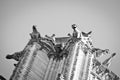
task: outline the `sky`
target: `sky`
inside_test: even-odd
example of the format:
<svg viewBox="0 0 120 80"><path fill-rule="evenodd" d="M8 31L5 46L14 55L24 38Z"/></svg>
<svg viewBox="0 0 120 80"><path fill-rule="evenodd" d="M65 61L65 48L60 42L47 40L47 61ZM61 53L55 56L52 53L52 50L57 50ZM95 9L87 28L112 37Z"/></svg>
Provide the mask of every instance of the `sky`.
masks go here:
<svg viewBox="0 0 120 80"><path fill-rule="evenodd" d="M105 49L110 49L111 53L116 52L117 54L113 60L111 62L110 70L111 70L119 76L120 76L120 48L120 0L0 0L0 75L3 75L5 78L9 79L14 69L14 65L12 64L17 63L17 62L13 60L8 60L4 57L8 54L12 54L15 52L23 50L23 49L29 40L30 38L29 33L33 32L32 31L32 27L33 25L37 25L38 30L41 34L43 36L47 34L48 35L56 34L56 37L67 36L68 33L72 33L71 25L76 23L80 31L82 31L87 32L92 31L92 36L93 46L98 48Z"/></svg>

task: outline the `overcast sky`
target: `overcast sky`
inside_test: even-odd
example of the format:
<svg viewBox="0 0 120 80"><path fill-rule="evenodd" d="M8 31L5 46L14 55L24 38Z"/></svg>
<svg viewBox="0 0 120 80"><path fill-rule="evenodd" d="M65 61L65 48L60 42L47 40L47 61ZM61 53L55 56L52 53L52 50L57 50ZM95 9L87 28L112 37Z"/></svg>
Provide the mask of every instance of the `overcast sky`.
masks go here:
<svg viewBox="0 0 120 80"><path fill-rule="evenodd" d="M110 49L111 52L116 52L117 54L113 60L112 61L112 65L111 63L110 69L119 76L120 76L120 25L120 0L87 0L89 1L81 0L71 0L73 1L67 0L48 0L50 1L42 0L37 0L39 1L33 0L0 0L0 74L4 76L4 77L8 79L12 73L12 72L14 68L13 63L17 63L13 60L6 60L5 57L8 54L12 54L15 52L23 50L23 49L29 40L30 38L29 33L33 32L32 31L32 25L37 25L38 30L41 34L43 37L45 34L52 35L54 32L58 37L63 36L67 36L67 34L72 32L71 25L73 24L77 24L79 29L80 30L86 32L93 31L92 36L93 41L93 45L98 48L105 49Z"/></svg>

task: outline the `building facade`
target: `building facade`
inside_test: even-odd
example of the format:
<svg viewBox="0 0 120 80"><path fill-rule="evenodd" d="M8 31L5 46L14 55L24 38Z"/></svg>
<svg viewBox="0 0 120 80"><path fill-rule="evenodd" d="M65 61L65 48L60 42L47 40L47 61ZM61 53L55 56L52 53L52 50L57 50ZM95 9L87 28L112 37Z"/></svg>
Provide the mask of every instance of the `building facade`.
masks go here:
<svg viewBox="0 0 120 80"><path fill-rule="evenodd" d="M109 69L110 62L112 58L117 54L115 53L111 54L111 55L109 58L102 62L101 63L98 59L99 56L110 54L109 50L107 49L103 50L98 48L96 48L92 45L91 36L91 31L87 33L83 32L80 32L75 24L72 25L73 32L72 34L68 34L68 37L55 37L55 33L51 36L46 35L43 38L37 30L35 26L33 26L33 31L34 32L30 33L31 38L23 50L19 52L17 52L11 55L7 55L6 58L9 59L14 59L19 62L16 64L14 64L15 68L10 78L10 80L120 80L118 76L110 70Z"/></svg>

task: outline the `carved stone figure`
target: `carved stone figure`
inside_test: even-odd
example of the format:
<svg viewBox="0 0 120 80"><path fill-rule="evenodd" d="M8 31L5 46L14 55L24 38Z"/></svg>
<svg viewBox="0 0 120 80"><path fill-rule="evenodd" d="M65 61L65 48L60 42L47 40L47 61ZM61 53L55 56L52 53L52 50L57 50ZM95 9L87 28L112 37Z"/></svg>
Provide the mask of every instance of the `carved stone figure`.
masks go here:
<svg viewBox="0 0 120 80"><path fill-rule="evenodd" d="M21 51L19 52L15 52L15 53L11 55L7 55L6 58L9 59L13 59L17 61L18 61L23 57L24 53L25 52Z"/></svg>
<svg viewBox="0 0 120 80"><path fill-rule="evenodd" d="M70 37L63 37L55 38L55 34L54 34L51 36L45 35L45 37L41 37L39 32L37 30L35 25L33 25L33 32L29 35L31 35L31 39L30 40L23 50L24 51L17 52L11 55L7 55L6 58L9 59L13 59L17 61L18 61L18 63L13 65L15 66L15 68L11 77L10 80L120 80L118 76L116 75L111 71L110 71L108 67L110 64L111 59L117 54L115 53L114 53L108 58L105 61L101 62L99 61L99 57L110 53L108 49L102 50L103 49L93 47L92 44L91 35L92 31L91 31L87 33L78 31L77 29L77 25L73 23L72 27L73 31L72 36L71 34L67 35ZM0 80L5 80L5 79L0 76Z"/></svg>
<svg viewBox="0 0 120 80"><path fill-rule="evenodd" d="M33 31L30 35L32 39L36 39L41 38L41 36L39 32L37 30L35 25L33 25Z"/></svg>
<svg viewBox="0 0 120 80"><path fill-rule="evenodd" d="M73 37L78 38L78 34L79 34L77 30L76 31L77 25L75 24L72 25L73 33Z"/></svg>

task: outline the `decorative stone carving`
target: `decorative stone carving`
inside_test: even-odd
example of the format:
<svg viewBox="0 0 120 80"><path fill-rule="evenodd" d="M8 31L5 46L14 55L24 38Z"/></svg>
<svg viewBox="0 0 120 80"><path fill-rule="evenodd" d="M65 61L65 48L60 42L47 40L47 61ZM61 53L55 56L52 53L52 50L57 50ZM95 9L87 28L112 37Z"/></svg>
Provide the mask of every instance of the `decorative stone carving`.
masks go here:
<svg viewBox="0 0 120 80"><path fill-rule="evenodd" d="M15 53L11 55L7 55L6 58L9 59L13 59L17 61L18 61L23 57L24 53L25 52L21 51L19 52L15 52Z"/></svg>
<svg viewBox="0 0 120 80"><path fill-rule="evenodd" d="M77 28L77 25L75 24L72 25L73 32L72 36L75 38L80 38L80 32Z"/></svg>
<svg viewBox="0 0 120 80"><path fill-rule="evenodd" d="M23 77L25 79L23 80L26 80L31 69L35 59L39 58L38 61L42 59L40 58L43 57L43 55L40 57L41 52L38 57L38 55L36 57L37 51L44 52L49 62L49 60L50 60L49 64L45 63L43 65L46 64L44 67L48 67L49 70L43 70L45 71L47 75L42 75L46 77L40 79L41 80L66 80L68 79L73 80L73 79L77 80L81 79L82 80L86 79L89 80L120 80L118 76L108 69L109 63L110 65L110 61L116 54L117 53L113 53L109 58L102 62L101 62L97 60L99 56L105 55L110 53L108 49L103 50L98 48L93 47L92 43L91 36L92 31L88 32L89 33L81 32L78 29L77 31L77 26L78 25L74 24L72 26L73 31L72 35L70 34L68 35L67 40L63 42L63 37L60 37L58 43L55 39L55 34L54 34L51 36L45 35L45 37L41 37L40 33L37 31L36 26L33 25L33 32L29 35L31 35L31 38L29 42L23 51L14 53L14 54L5 56L8 59L14 59L19 62L18 63L13 65L16 66L16 67L10 80L12 80L13 77L16 76L13 80L22 80ZM39 77L35 80L39 80L41 72L39 73L39 67L34 67L35 69L37 68L36 72L38 72L38 75L34 74L35 77ZM34 43L36 44L36 47L31 48ZM34 64L39 65L41 65L41 64L40 62L40 64L36 63ZM43 59L43 63L45 61L44 57ZM22 72L26 74L23 76ZM41 70L43 67L40 67ZM25 54L26 52L28 54ZM27 70L26 71L26 72L23 71ZM63 45L64 42L64 47ZM78 43L80 44L75 44ZM92 75L93 77L90 76ZM21 75L22 77L20 77ZM29 77L31 77L30 75ZM33 80L32 78L31 80ZM25 58L24 56L25 55Z"/></svg>
<svg viewBox="0 0 120 80"><path fill-rule="evenodd" d="M92 48L92 52L94 55L94 57L99 57L106 54L109 54L109 49L101 50L103 49L96 48Z"/></svg>
<svg viewBox="0 0 120 80"><path fill-rule="evenodd" d="M36 39L41 38L41 36L39 32L37 30L35 25L33 25L33 31L34 32L30 33L31 39Z"/></svg>
<svg viewBox="0 0 120 80"><path fill-rule="evenodd" d="M109 58L102 62L103 65L108 67L110 64L111 59L117 54L115 53L113 53Z"/></svg>

